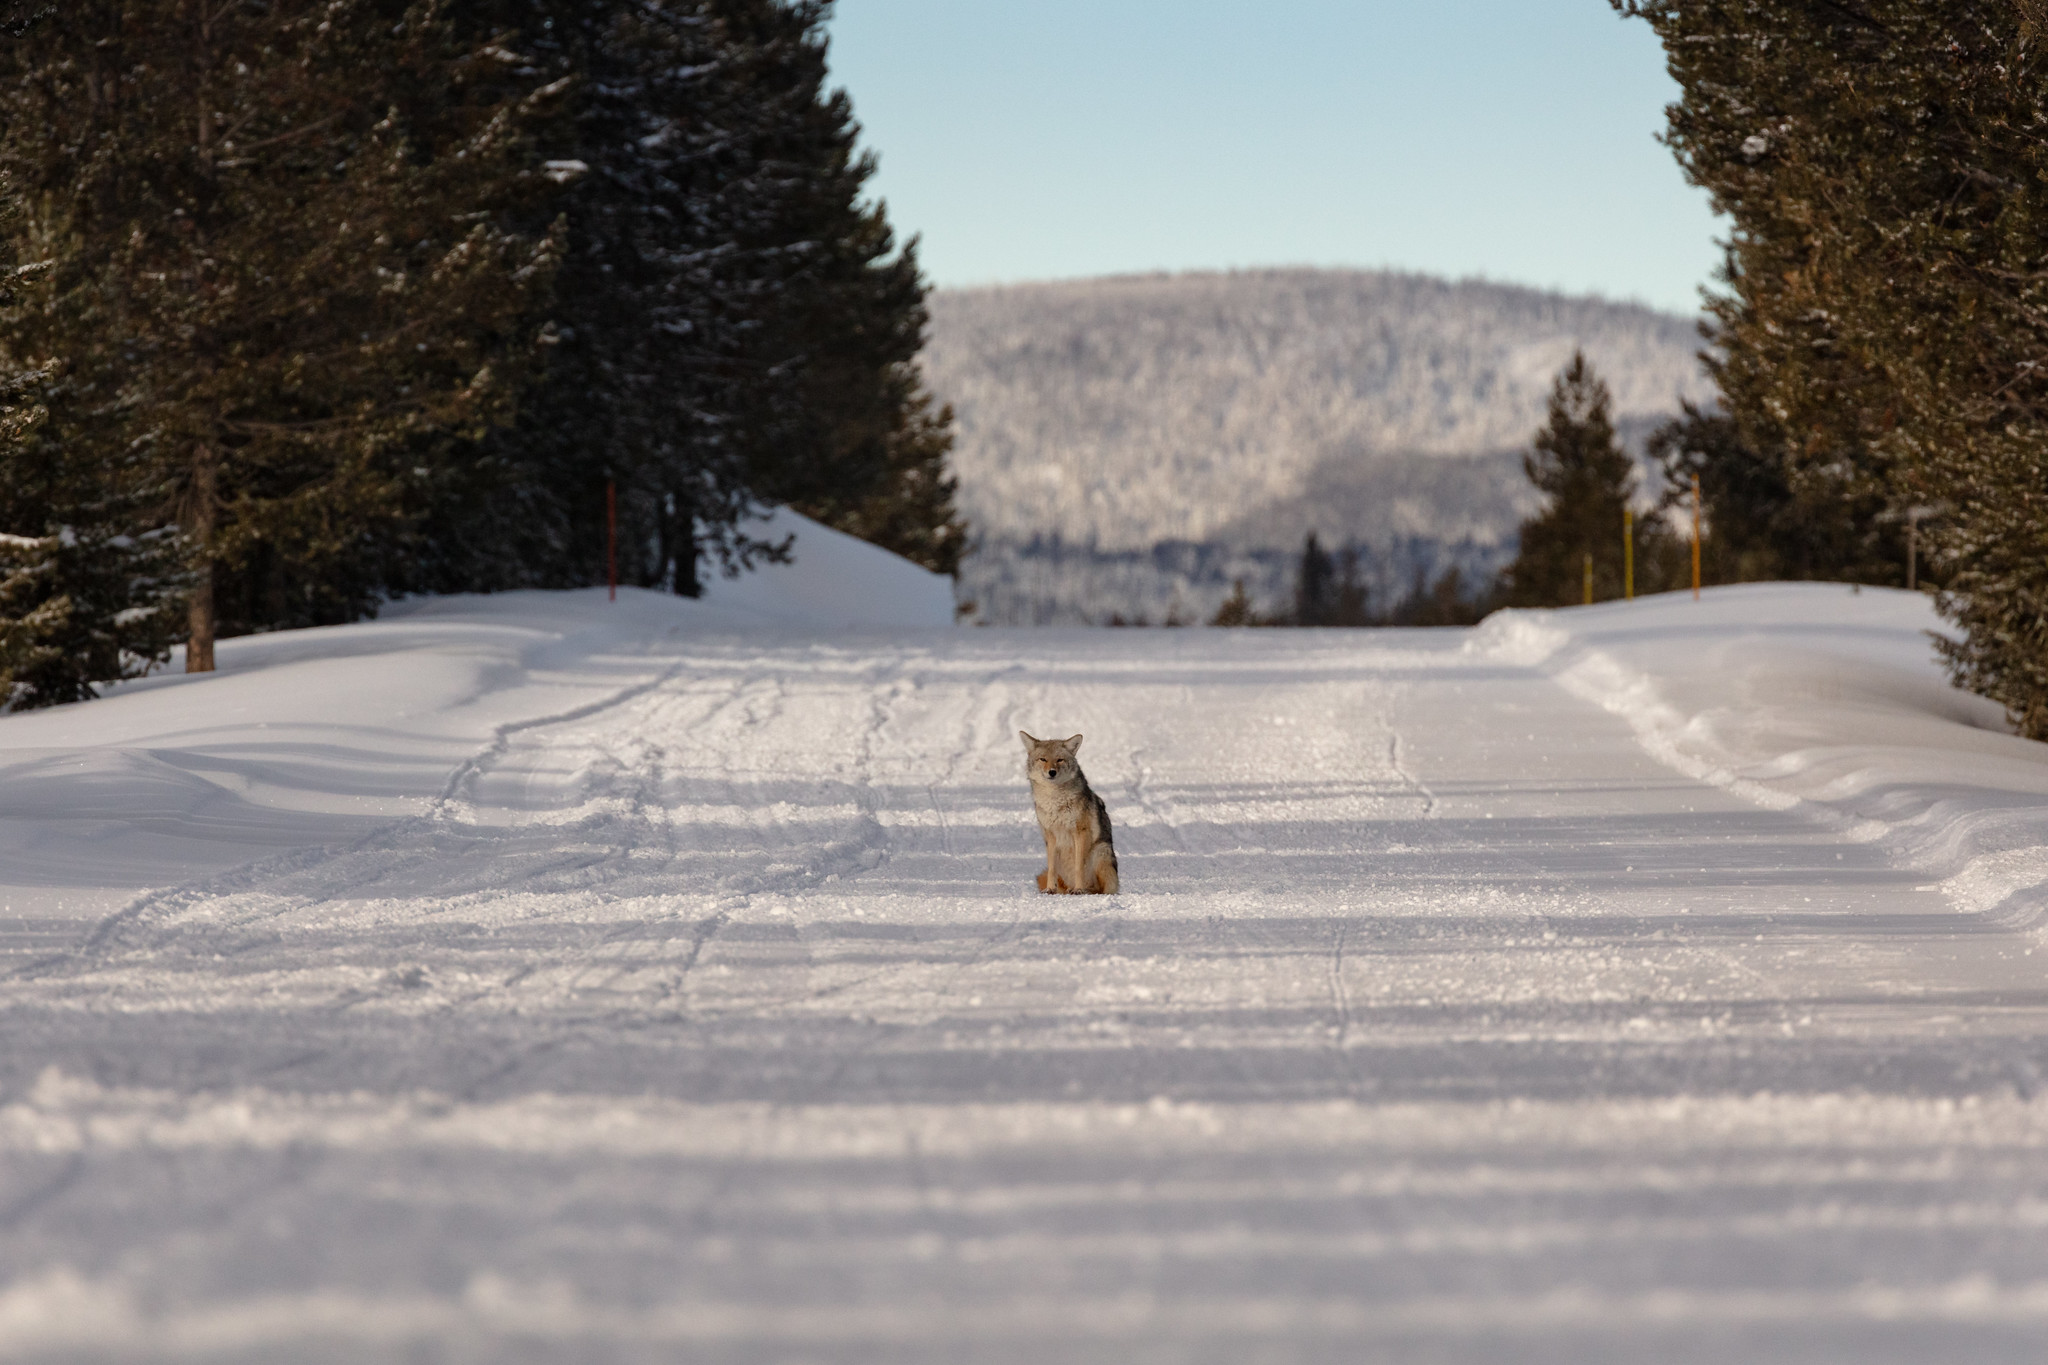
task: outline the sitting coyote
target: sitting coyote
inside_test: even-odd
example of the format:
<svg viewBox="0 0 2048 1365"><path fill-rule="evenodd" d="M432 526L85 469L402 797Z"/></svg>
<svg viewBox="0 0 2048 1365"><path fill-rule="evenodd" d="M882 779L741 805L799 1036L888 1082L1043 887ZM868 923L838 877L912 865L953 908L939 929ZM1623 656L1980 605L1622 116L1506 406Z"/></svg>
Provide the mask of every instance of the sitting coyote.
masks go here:
<svg viewBox="0 0 2048 1365"><path fill-rule="evenodd" d="M1019 731L1027 755L1026 770L1047 854L1047 869L1036 877L1039 890L1050 893L1113 894L1119 890L1118 868L1112 840L1111 822L1102 799L1092 791L1074 757L1084 736L1077 734L1066 740L1042 741Z"/></svg>

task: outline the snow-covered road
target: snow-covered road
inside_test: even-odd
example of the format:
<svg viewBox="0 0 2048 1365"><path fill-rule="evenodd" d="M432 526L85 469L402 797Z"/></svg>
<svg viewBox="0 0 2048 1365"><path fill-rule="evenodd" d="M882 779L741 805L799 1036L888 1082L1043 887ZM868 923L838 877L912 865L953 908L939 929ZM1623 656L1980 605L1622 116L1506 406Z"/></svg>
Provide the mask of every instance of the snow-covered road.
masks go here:
<svg viewBox="0 0 2048 1365"><path fill-rule="evenodd" d="M600 600L551 616L514 598L344 630L321 678L358 678L348 727L306 728L347 708L292 685L287 637L246 642L247 669L0 724L0 878L16 901L0 925L0 1358L522 1361L2037 1361L2048 1342L2048 964L2022 894L1981 895L1987 857L2008 891L2031 885L2048 765L1903 664L1862 748L1799 721L1724 726L1761 596L1515 620L1480 631L710 632L635 594L622 633L578 636ZM1043 898L1016 730L1087 734L1080 758L1115 818L1125 895ZM1913 641L1923 607L1860 603L1837 662ZM1786 665L1833 607L1814 588L1784 608ZM1911 755L1962 754L1913 788L1885 737L1934 725ZM1684 629L1720 604L1719 651L1670 660ZM200 686L253 709L190 725ZM1810 699L1838 717L1857 707L1809 666Z"/></svg>

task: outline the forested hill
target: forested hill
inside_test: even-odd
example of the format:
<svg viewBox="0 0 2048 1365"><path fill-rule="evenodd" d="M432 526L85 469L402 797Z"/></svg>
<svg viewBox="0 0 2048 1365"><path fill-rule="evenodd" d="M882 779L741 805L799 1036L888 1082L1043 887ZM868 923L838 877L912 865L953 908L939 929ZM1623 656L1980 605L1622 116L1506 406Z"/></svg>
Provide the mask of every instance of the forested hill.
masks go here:
<svg viewBox="0 0 2048 1365"><path fill-rule="evenodd" d="M1065 555L1126 557L1166 542L1192 542L1220 553L1297 548L1305 531L1383 552L1405 544L1424 562L1460 546L1481 557L1508 544L1530 501L1516 455L1539 424L1554 376L1579 346L1613 390L1618 423L1633 444L1684 397L1710 394L1695 354L1701 343L1690 320L1631 305L1495 284L1386 272L1294 269L1128 277L940 291L931 296L931 335L922 362L931 388L957 411L959 505L983 540L962 586L992 620L1082 620L1143 603L1019 601L1003 584L1021 548L1058 537ZM1195 610L1229 584L1163 584Z"/></svg>

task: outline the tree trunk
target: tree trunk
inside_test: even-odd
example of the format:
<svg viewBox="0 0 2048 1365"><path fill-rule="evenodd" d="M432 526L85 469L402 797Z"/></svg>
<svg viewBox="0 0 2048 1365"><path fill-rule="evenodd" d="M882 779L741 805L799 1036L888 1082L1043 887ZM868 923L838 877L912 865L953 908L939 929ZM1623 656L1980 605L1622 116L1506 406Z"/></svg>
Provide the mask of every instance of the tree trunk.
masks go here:
<svg viewBox="0 0 2048 1365"><path fill-rule="evenodd" d="M212 445L202 443L195 449L192 468L191 505L188 528L196 553L195 574L189 600L189 628L186 657L186 673L215 672L216 605L215 600L215 567L211 557L211 542L216 526L218 456ZM206 80L210 67L211 6L200 0L192 10L197 20L195 65L199 75L195 103L197 152L202 168L210 174L213 113Z"/></svg>
<svg viewBox="0 0 2048 1365"><path fill-rule="evenodd" d="M215 529L218 467L216 453L210 445L200 445L194 455L187 528L196 552L195 576L189 599L189 629L186 659L187 673L214 672L216 615L214 595L214 565L210 555L210 543Z"/></svg>
<svg viewBox="0 0 2048 1365"><path fill-rule="evenodd" d="M694 513L691 503L681 495L670 493L659 523L660 551L666 568L672 573L671 584L676 595L694 598L702 596L702 584L698 572L699 549L696 538Z"/></svg>

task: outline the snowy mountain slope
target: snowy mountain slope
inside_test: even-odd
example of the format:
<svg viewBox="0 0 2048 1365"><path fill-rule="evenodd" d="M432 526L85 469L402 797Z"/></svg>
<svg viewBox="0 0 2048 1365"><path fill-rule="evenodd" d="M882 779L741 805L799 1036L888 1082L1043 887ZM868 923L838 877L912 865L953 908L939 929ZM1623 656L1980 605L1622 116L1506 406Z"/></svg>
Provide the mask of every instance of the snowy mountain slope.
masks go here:
<svg viewBox="0 0 2048 1365"><path fill-rule="evenodd" d="M1636 442L1683 397L1704 398L1711 392L1695 357L1701 343L1691 322L1640 307L1499 285L1382 272L1270 270L1216 274L1128 277L936 292L924 368L932 388L956 409L961 507L984 540L981 557L1002 560L1034 540L1057 536L1066 547L1105 552L1144 550L1162 542L1295 550L1311 528L1329 542L1504 545L1531 501L1516 455L1541 421L1554 375L1580 346L1612 387L1622 430ZM1001 579L1001 565L969 565L965 589L986 598Z"/></svg>
<svg viewBox="0 0 2048 1365"><path fill-rule="evenodd" d="M0 924L0 1360L1062 1361L2034 1361L2047 1324L2048 998L2021 882L1989 902L1917 862L1926 812L1947 811L2010 853L2048 843L2048 761L1938 679L1921 598L1801 584L1501 618L1475 632L817 629L632 592L428 601L393 621L237 642L227 672L0 723L0 865L19 900ZM1084 732L1083 763L1113 812L1127 895L1042 898L1016 729ZM141 802L129 780L75 780L123 754L159 762L218 795Z"/></svg>
<svg viewBox="0 0 2048 1365"><path fill-rule="evenodd" d="M1505 286L1381 272L1274 270L1104 279L937 292L931 299L932 331L923 362L931 387L956 409L962 510L985 534L1016 539L1057 532L1070 542L1122 549L1168 540L1230 539L1233 528L1325 495L1349 476L1362 487L1397 478L1412 490L1377 523L1324 527L1326 539L1424 533L1456 539L1469 528L1466 489L1454 484L1440 506L1424 502L1422 467L1437 459L1493 456L1521 449L1541 421L1552 381L1575 347L1583 347L1615 394L1617 417L1639 424L1709 392L1694 355L1701 343L1690 321L1634 306Z"/></svg>

